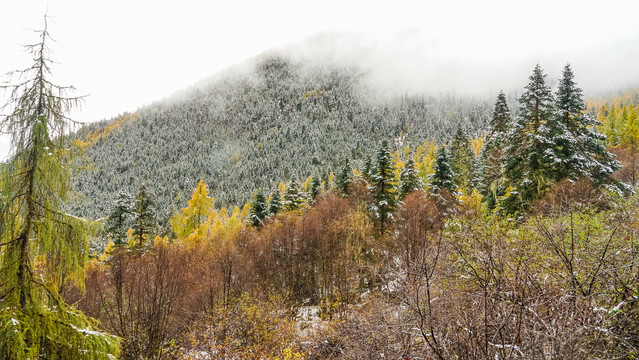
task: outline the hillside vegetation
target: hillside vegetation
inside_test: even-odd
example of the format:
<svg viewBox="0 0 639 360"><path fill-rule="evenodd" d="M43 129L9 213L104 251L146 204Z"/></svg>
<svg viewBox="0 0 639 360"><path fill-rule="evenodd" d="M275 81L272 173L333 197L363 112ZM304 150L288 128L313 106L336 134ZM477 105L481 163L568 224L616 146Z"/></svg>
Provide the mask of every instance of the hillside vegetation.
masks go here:
<svg viewBox="0 0 639 360"><path fill-rule="evenodd" d="M273 189L280 181L301 180L314 173L326 180L331 171L337 172L348 158L362 169L366 157L372 155L382 139L391 140L394 148L403 149L407 144L415 148L426 140L448 140L458 123L471 134L480 134L486 127L490 114L491 104L486 101L456 98L452 96L384 96L369 88L366 81L366 74L357 69L332 65L305 64L274 55L258 59L248 70L231 71L168 100L106 122L90 125L77 134L78 143L84 145L89 170L75 173L74 188L82 197L72 206L72 212L91 218L108 216L109 205L121 189L134 194L143 182L154 195L160 218L164 222L185 203L193 186L202 178L209 186L219 206L246 203L255 189Z"/></svg>
<svg viewBox="0 0 639 360"><path fill-rule="evenodd" d="M243 359L491 358L512 359L551 358L633 358L639 349L637 318L639 251L636 240L639 207L630 187L619 181L621 164L603 146L606 140L593 125L599 126L587 112L568 65L554 94L546 84L542 69L538 65L518 102L520 110L511 117L505 94L498 94L485 143L472 141L460 125L447 145L425 143L413 150L391 151L385 140L361 171L347 163L326 180L311 175L306 181L283 181L272 191L256 190L250 202L241 207L218 207L205 181L198 181L186 206L172 215L168 235L160 234L146 222L153 208L144 187L133 200L124 190L113 205L104 237L112 242L86 266L86 294L73 287L66 288L65 296L85 313L100 320L105 330L122 338L125 358ZM528 166L512 165L514 159Z"/></svg>

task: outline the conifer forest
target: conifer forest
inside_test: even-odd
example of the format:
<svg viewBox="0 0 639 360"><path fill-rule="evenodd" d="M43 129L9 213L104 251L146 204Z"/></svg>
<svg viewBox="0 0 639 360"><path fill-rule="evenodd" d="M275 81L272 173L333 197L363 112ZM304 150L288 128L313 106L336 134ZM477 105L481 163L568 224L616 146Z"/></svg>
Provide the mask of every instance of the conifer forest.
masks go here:
<svg viewBox="0 0 639 360"><path fill-rule="evenodd" d="M248 61L244 67L230 69L166 99L97 123L79 124L69 114L85 100L74 88L53 82L53 54L46 19L33 44L24 47L32 62L12 74L3 88L8 95L0 116L0 129L11 136L11 156L0 164L0 359L634 359L639 357L639 157L639 87L586 98L570 62L558 73L546 73L543 62L533 66L516 91L498 91L489 98L447 94L382 94L369 86L367 70L350 65L304 61L273 50Z"/></svg>

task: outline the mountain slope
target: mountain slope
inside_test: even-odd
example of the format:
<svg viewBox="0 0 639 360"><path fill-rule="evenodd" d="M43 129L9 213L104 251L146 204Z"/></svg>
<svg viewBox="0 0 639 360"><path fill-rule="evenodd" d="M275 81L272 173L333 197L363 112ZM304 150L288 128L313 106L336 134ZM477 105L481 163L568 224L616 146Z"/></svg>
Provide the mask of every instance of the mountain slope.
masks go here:
<svg viewBox="0 0 639 360"><path fill-rule="evenodd" d="M382 139L393 140L396 147L415 146L427 140L447 139L458 122L477 135L487 123L492 105L489 101L456 98L452 96L384 96L371 89L367 81L367 74L355 67L315 63L310 64L276 55L267 55L256 60L246 69L228 72L168 100L139 110L135 114L88 126L76 135L87 142L86 156L95 170L78 172L75 176L75 188L82 197L71 206L74 213L93 218L106 216L114 199L122 188L134 194L143 182L155 195L160 221L164 221L178 208L183 206L198 180L203 179L209 186L218 206L245 203L257 187L269 191L281 180L296 180L315 174L325 177L347 157L359 167L366 157L374 154Z"/></svg>

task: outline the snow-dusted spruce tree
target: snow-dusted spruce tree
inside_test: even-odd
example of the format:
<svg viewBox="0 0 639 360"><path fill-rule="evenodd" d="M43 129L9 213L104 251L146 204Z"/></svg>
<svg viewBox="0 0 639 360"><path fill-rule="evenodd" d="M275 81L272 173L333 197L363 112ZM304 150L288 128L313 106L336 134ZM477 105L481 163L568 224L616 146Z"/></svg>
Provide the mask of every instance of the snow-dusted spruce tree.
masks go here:
<svg viewBox="0 0 639 360"><path fill-rule="evenodd" d="M306 198L304 192L300 190L300 186L296 181L291 181L287 187L286 192L284 196L284 200L282 203L282 208L287 211L291 211L295 210L300 209L305 202Z"/></svg>
<svg viewBox="0 0 639 360"><path fill-rule="evenodd" d="M255 195L250 205L250 212L249 216L252 225L256 227L261 226L264 218L268 215L268 211L265 197L261 190L258 190Z"/></svg>
<svg viewBox="0 0 639 360"><path fill-rule="evenodd" d="M40 41L24 48L33 55L33 65L14 74L18 82L2 87L9 91L8 101L3 110L7 114L0 119L1 130L10 134L12 157L2 168L0 183L2 194L0 214L0 359L111 359L118 354L119 342L117 338L96 330L97 323L63 301L58 288L66 281L75 281L81 288L84 283L84 267L88 251L85 220L65 213L61 207L70 192L69 173L73 148L65 136L74 123L67 115L69 110L80 103L81 98L69 96L74 88L57 86L51 82L51 62L47 45L50 40L45 18L44 30L37 31Z"/></svg>
<svg viewBox="0 0 639 360"><path fill-rule="evenodd" d="M486 199L489 208L493 208L498 197L503 195L503 185L501 181L503 169L503 150L507 142L507 133L511 120L510 112L505 95L501 90L497 98L490 123L490 130L487 136L481 154L477 171L479 177L478 186L482 194Z"/></svg>
<svg viewBox="0 0 639 360"><path fill-rule="evenodd" d="M377 168L375 172L371 177L371 191L375 200L375 211L379 221L379 227L381 235L385 232L387 220L391 217L396 204L396 198L395 200L396 190L395 175L391 157L388 147L387 141L383 141L381 147L378 151L377 158Z"/></svg>
<svg viewBox="0 0 639 360"><path fill-rule="evenodd" d="M430 175L429 181L433 192L436 193L442 189L446 189L453 194L457 192L457 187L453 181L454 175L451 165L450 155L447 147L443 145L437 149L434 167L434 173Z"/></svg>
<svg viewBox="0 0 639 360"><path fill-rule="evenodd" d="M143 246L146 240L150 238L157 225L156 223L154 207L155 207L153 200L151 198L145 185L142 185L136 198L133 214L134 218L132 227L133 231L133 236L136 241L138 246Z"/></svg>
<svg viewBox="0 0 639 360"><path fill-rule="evenodd" d="M276 189L271 196L269 206L269 214L274 215L275 215L281 211L282 209L281 197L279 189Z"/></svg>
<svg viewBox="0 0 639 360"><path fill-rule="evenodd" d="M596 185L611 185L618 190L622 189L621 185L616 183L611 177L612 173L620 168L619 162L615 160L614 155L608 152L604 145L606 137L597 130L598 121L585 112L586 107L582 97L582 90L578 88L574 80L574 75L570 65L565 65L556 95L555 105L556 113L556 119L554 123L554 153L555 157L552 162L552 176L556 182L566 178L575 179L588 176Z"/></svg>
<svg viewBox="0 0 639 360"><path fill-rule="evenodd" d="M411 156L407 161L404 166L400 175L400 199L404 199L408 194L416 190L421 189L424 187L422 180L417 171L414 161Z"/></svg>
<svg viewBox="0 0 639 360"><path fill-rule="evenodd" d="M554 98L551 90L545 81L546 74L538 63L529 78L529 82L519 100L519 113L507 134L508 144L504 149L505 167L504 174L505 180L510 188L505 195L503 207L508 213L529 209L533 200L538 198L548 187L552 176L548 162L553 161L553 137L558 135L552 131L557 128L548 122L555 122Z"/></svg>
<svg viewBox="0 0 639 360"><path fill-rule="evenodd" d="M344 197L348 196L348 189L350 184L352 180L352 170L348 158L345 163L340 172L336 178L336 190L340 196Z"/></svg>
<svg viewBox="0 0 639 360"><path fill-rule="evenodd" d="M456 132L450 144L450 162L453 174L454 174L453 181L457 188L470 192L472 186L474 175L474 153L471 147L470 140L468 136L461 125L462 124L457 124Z"/></svg>
<svg viewBox="0 0 639 360"><path fill-rule="evenodd" d="M106 222L106 230L108 238L112 240L117 245L122 245L126 243L126 234L130 220L129 219L132 212L133 204L131 197L126 190L121 190L118 195L118 197L114 203L111 213Z"/></svg>
<svg viewBox="0 0 639 360"><path fill-rule="evenodd" d="M310 196L311 202L314 202L316 198L319 194L321 190L321 181L319 176L315 174L312 177L311 185L310 190Z"/></svg>

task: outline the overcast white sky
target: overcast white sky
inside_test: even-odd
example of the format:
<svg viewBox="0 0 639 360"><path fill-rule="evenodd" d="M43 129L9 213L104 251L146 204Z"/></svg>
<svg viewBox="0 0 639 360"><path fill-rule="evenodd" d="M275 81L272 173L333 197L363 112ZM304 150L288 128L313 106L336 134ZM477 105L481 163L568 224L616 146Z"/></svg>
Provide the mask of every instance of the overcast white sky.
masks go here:
<svg viewBox="0 0 639 360"><path fill-rule="evenodd" d="M89 96L82 111L73 115L76 119L87 122L108 118L158 100L221 70L273 48L299 43L318 33L339 34L355 34L366 39L365 46L372 49L363 60L372 67L380 67L384 77L397 85L405 82L408 90L420 89L418 84L437 83L431 90L453 90L463 93L464 88L494 90L524 85L534 64L540 62L550 76L559 77L562 65L570 61L581 87L633 85L639 78L639 28L636 21L639 2L630 0L588 1L537 0L533 1L450 1L363 1L333 0L311 1L222 0L206 1L184 0L162 1L119 0L99 1L73 0L0 1L0 73L24 67L32 62L19 46L37 40L29 29L40 29L45 11L50 18L49 29L56 42L52 45L53 57L59 64L53 69L57 82L63 85L72 84ZM0 159L6 153L8 139L0 137ZM341 45L343 51L358 47L347 41Z"/></svg>

